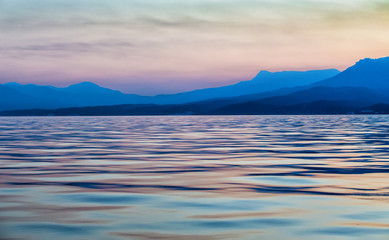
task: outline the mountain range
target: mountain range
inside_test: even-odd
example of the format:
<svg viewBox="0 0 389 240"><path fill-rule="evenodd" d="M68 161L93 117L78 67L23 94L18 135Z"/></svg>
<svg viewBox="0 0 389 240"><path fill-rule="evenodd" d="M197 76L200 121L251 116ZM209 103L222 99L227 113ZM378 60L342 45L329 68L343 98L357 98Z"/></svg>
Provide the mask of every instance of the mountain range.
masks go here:
<svg viewBox="0 0 389 240"><path fill-rule="evenodd" d="M342 72L333 69L299 72L295 71L275 72L261 71L255 78L232 85L216 88L203 89L182 93L149 97L132 94L126 94L113 90L101 87L93 83L85 82L62 88L29 84L25 85L10 83L0 85L0 105L1 115L159 115L182 114L332 114L386 112L385 107L389 102L389 57L376 59L364 59Z"/></svg>
<svg viewBox="0 0 389 240"><path fill-rule="evenodd" d="M327 70L300 72L279 72L273 73L262 71L251 81L244 81L237 84L218 88L211 88L192 91L183 93L166 95L160 95L152 97L121 93L121 92L102 87L90 82L84 82L64 88L59 88L51 86L40 86L32 84L23 85L16 83L7 83L0 86L0 110L11 110L35 108L46 108L50 109L66 107L98 106L122 104L178 104L223 97L233 97L241 95L262 92L270 90L274 90L281 87L293 87L315 82L336 75L339 71L331 69Z"/></svg>

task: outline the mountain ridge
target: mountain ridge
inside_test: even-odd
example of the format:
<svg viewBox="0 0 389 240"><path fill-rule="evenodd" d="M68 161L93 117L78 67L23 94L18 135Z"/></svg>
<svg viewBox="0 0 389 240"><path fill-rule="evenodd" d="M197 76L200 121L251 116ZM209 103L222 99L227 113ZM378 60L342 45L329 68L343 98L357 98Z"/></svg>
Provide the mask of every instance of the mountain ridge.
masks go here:
<svg viewBox="0 0 389 240"><path fill-rule="evenodd" d="M312 84L312 86L330 86L334 87L347 86L357 86L366 87L382 92L387 92L389 89L389 57L385 57L383 58L372 59L370 58L365 58L360 60L355 64L337 75L332 77Z"/></svg>
<svg viewBox="0 0 389 240"><path fill-rule="evenodd" d="M381 103L385 104L389 103L389 71L389 57L376 59L364 58L342 72L333 69L302 71L284 71L278 72L260 71L252 80L244 81L234 84L217 88L210 88L170 95L161 95L150 97L137 95L125 94L119 91L103 87L91 82L83 82L63 88L58 88L50 86L40 86L32 84L25 84L11 83L0 85L0 99L0 110L33 109L54 109L63 109L59 111L70 112L65 108L73 108L88 107L88 111L94 106L101 110L107 113L119 114L116 109L123 109L128 114L152 114L156 115L163 114L247 114L318 113L323 113L324 109L330 113L345 111L352 112L367 106ZM320 79L324 76L331 76L325 79ZM87 110L76 109L82 112Z"/></svg>
<svg viewBox="0 0 389 240"><path fill-rule="evenodd" d="M105 116L138 115L236 115L279 114L347 114L355 112L360 112L362 108L379 102L389 103L389 97L382 96L369 89L361 87L316 87L307 89L280 96L266 98L259 100L240 103L222 103L217 104L207 101L184 104L157 105L155 104L127 104L112 106L103 106L72 108L65 108L52 110L46 109L25 110L1 112L0 115L7 116L21 116L25 115L32 116L94 116L101 115Z"/></svg>
<svg viewBox="0 0 389 240"><path fill-rule="evenodd" d="M273 73L266 71L261 71L254 79L238 83L217 88L209 88L196 90L182 93L166 95L159 95L152 97L133 94L126 94L119 91L103 87L91 82L83 82L75 84L62 88L50 86L43 86L32 84L7 83L2 85L24 94L24 97L20 97L18 104L6 106L6 102L12 102L16 100L0 96L0 101L5 104L0 105L0 110L13 110L31 108L52 108L73 107L114 105L121 104L180 104L223 97L234 97L251 93L251 94L265 92L269 90L274 90L278 88L276 81L283 82L290 80L287 86L294 86L299 85L300 79L302 85L307 81L312 82L320 80L325 76L333 75L339 71L331 69L329 70L291 71L277 72ZM268 79L266 83L266 78L263 79L263 75L271 76L273 82ZM299 76L299 79L295 78L290 79L288 75L295 76ZM279 82L278 86L283 86ZM263 85L267 83L267 88ZM274 87L269 87L272 83ZM24 100L25 106L22 105Z"/></svg>

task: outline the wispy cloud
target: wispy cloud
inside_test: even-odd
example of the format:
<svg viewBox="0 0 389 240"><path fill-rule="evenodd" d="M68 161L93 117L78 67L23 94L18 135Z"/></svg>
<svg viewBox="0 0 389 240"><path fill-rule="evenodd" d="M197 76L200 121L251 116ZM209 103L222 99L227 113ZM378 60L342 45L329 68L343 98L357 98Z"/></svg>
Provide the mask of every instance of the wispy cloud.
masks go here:
<svg viewBox="0 0 389 240"><path fill-rule="evenodd" d="M130 49L128 48L133 48L136 46L134 44L127 42L121 42L114 40L113 41L91 42L61 42L55 43L37 44L17 46L13 46L8 48L0 48L0 50L4 53L16 54L16 56L20 57L24 55L37 54L45 54L50 52L54 54L59 52L63 54L72 55L79 53L101 53L107 51L121 51Z"/></svg>

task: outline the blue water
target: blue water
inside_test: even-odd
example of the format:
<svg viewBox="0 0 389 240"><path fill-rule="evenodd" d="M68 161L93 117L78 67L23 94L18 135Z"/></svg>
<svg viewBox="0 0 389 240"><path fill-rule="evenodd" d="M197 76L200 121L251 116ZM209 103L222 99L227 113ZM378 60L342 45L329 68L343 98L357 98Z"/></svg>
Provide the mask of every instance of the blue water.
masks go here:
<svg viewBox="0 0 389 240"><path fill-rule="evenodd" d="M200 239L389 239L389 116L168 116L167 117L30 117L0 118L0 239L54 240L71 239Z"/></svg>

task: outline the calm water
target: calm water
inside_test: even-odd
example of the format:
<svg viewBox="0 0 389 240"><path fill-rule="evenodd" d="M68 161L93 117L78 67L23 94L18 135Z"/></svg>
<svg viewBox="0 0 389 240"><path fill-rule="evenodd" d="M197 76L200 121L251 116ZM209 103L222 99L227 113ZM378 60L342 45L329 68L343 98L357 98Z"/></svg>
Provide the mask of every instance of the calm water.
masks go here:
<svg viewBox="0 0 389 240"><path fill-rule="evenodd" d="M171 116L167 117L50 117L0 118L0 239L35 239L39 240L92 239L270 239L389 239L389 116Z"/></svg>

